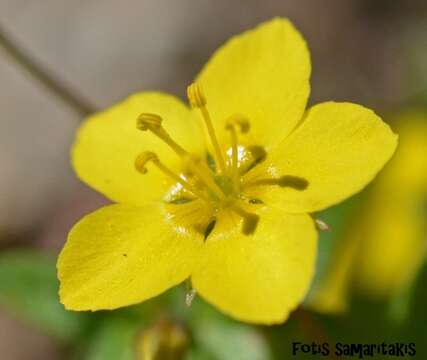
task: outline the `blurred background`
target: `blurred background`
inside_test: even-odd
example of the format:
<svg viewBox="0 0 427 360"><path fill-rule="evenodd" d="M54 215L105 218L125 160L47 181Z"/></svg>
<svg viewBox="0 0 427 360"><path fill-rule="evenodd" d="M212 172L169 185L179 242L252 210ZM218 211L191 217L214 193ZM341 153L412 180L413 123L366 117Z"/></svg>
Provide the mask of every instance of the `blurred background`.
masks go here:
<svg viewBox="0 0 427 360"><path fill-rule="evenodd" d="M427 268L424 263L427 243L427 2L423 0L298 0L230 1L214 0L103 0L0 0L0 155L0 358L5 360L44 359L141 359L148 343L157 359L292 359L292 341L395 343L416 343L417 358L427 359ZM108 201L77 181L70 167L69 152L75 131L87 110L104 108L137 91L155 89L184 96L185 88L216 48L231 36L274 16L289 17L305 37L310 47L313 67L311 103L329 100L357 102L373 109L383 117L400 136L400 145L395 157L372 185L362 193L337 206L316 216L328 223L333 231L321 234L317 275L305 303L282 326L266 327L249 326L232 321L196 299L190 313L183 304L184 289L177 289L145 304L109 313L79 314L66 312L58 303L55 261L70 228L79 218ZM8 49L4 35L81 99L83 110L63 101L22 67Z"/></svg>

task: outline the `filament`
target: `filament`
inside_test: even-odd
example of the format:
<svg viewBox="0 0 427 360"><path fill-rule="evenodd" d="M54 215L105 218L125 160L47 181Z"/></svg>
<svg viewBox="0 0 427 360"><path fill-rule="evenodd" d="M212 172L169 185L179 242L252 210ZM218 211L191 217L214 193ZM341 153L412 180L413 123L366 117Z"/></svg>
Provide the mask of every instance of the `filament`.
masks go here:
<svg viewBox="0 0 427 360"><path fill-rule="evenodd" d="M200 84L195 82L188 86L187 91L187 95L190 103L192 107L201 109L200 110L203 118L214 150L214 156L219 169L219 173L225 173L226 167L224 159L213 125L211 118L206 106L206 99L202 91Z"/></svg>
<svg viewBox="0 0 427 360"><path fill-rule="evenodd" d="M151 152L143 152L136 158L135 163L135 167L140 173L145 174L147 173L146 164L149 162L151 162L157 167L166 175L174 181L178 183L186 190L191 193L195 196L203 199L208 201L208 200L204 193L203 193L190 184L180 176L176 174L166 166L160 161L155 153Z"/></svg>
<svg viewBox="0 0 427 360"><path fill-rule="evenodd" d="M161 117L155 114L147 113L141 113L137 119L137 128L143 131L149 130L168 145L178 156L182 157L188 153L179 145L175 142L161 125L162 121Z"/></svg>

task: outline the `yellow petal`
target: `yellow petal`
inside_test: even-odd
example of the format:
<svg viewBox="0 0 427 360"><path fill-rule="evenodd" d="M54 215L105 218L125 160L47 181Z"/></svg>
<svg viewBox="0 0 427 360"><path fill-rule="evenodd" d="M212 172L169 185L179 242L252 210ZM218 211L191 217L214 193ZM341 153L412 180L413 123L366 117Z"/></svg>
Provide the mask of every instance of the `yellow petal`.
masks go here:
<svg viewBox="0 0 427 360"><path fill-rule="evenodd" d="M180 228L175 228L166 223L167 216L162 205L147 205L138 208L128 205L113 205L105 207L87 216L74 226L70 233L66 244L58 258L58 274L60 282L60 299L67 309L76 310L89 310L112 309L140 302L152 297L181 282L189 276L202 243L202 236L192 232L184 231Z"/></svg>
<svg viewBox="0 0 427 360"><path fill-rule="evenodd" d="M303 38L287 19L276 18L229 40L226 44L219 48L201 72L198 78L202 85L206 96L208 108L219 132L224 128L226 118L234 114L242 114L248 117L251 123L251 131L259 144L268 146L278 142L286 136L300 120L304 111L309 94L309 80L311 68L308 49Z"/></svg>
<svg viewBox="0 0 427 360"><path fill-rule="evenodd" d="M356 104L327 102L312 107L307 113L303 122L273 153L263 166L255 167L253 171L247 175L247 179L258 176L261 171L268 171L272 177L288 176L301 178L308 183L305 189L297 188L291 186L272 186L263 189L263 194L253 194L266 202L291 212L311 212L321 210L341 201L361 190L372 180L394 153L397 143L397 137L383 121L370 110Z"/></svg>
<svg viewBox="0 0 427 360"><path fill-rule="evenodd" d="M256 232L252 235L242 235L239 226L229 226L236 221L229 217L219 218L215 228L206 241L199 265L192 276L193 285L201 296L224 312L237 319L248 322L269 324L283 322L292 310L303 300L312 278L316 255L316 241L317 235L311 218L307 215L287 215L272 209L265 209L261 216Z"/></svg>
<svg viewBox="0 0 427 360"><path fill-rule="evenodd" d="M134 161L137 155L142 151L148 150L153 151L159 156L160 160L173 167L177 168L179 163L178 158L171 150L154 135L148 131L144 132L136 129L136 120L139 114L145 112L159 114L163 119L163 125L173 138L177 142L189 150L201 149L203 137L199 135L197 126L190 111L180 100L165 94L148 92L135 95L107 110L94 115L87 119L78 132L77 138L72 151L73 166L78 175L82 180L114 201L129 204L143 204L149 200L157 200L162 197L169 184L157 168L150 168L147 174L143 176L134 169Z"/></svg>

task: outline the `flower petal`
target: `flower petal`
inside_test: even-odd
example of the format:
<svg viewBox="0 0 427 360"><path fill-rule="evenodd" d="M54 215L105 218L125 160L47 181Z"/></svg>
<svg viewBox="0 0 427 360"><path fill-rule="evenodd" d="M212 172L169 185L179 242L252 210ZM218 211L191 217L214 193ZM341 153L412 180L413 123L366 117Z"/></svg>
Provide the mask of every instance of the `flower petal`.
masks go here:
<svg viewBox="0 0 427 360"><path fill-rule="evenodd" d="M236 113L246 115L251 123L251 132L260 145L269 146L282 140L296 125L301 119L304 112L310 89L309 80L311 69L309 54L305 41L291 23L285 19L277 18L264 23L253 29L231 39L216 52L200 73L198 79L201 83L205 93L208 107L219 131L223 130L226 118Z"/></svg>
<svg viewBox="0 0 427 360"><path fill-rule="evenodd" d="M256 232L252 235L241 234L239 226L229 226L237 220L229 217L219 218L215 228L206 241L199 265L192 276L192 283L202 297L236 319L248 322L269 324L283 322L294 308L303 300L312 278L316 255L316 240L317 236L312 219L307 215L286 215L274 209L265 209L262 213Z"/></svg>
<svg viewBox="0 0 427 360"><path fill-rule="evenodd" d="M307 184L302 187L292 185L291 181L288 185L264 187L261 194L251 194L259 197L268 204L276 206L290 212L311 212L321 210L341 201L359 191L372 180L394 153L397 145L397 137L383 121L370 110L356 104L327 102L315 106L308 110L304 121L271 155L264 164L247 175L247 182L251 177L256 178L262 171L269 172L272 177L289 177L290 180L296 179Z"/></svg>
<svg viewBox="0 0 427 360"><path fill-rule="evenodd" d="M180 100L165 94L149 92L134 95L110 109L94 115L87 119L80 129L72 151L72 159L75 170L82 180L114 201L129 204L143 204L147 201L160 199L169 185L163 174L156 169L149 170L147 174L143 176L134 169L134 161L137 155L142 151L150 150L155 152L161 160L170 166L177 168L179 161L177 156L162 142L153 134L148 131L144 132L136 129L136 119L141 112L156 113L163 117L163 125L173 138L176 141L188 150L193 150L201 148L203 139L201 132L199 136L197 124L193 121L192 114Z"/></svg>
<svg viewBox="0 0 427 360"><path fill-rule="evenodd" d="M140 302L152 297L181 282L189 276L199 249L203 243L201 235L176 229L166 222L166 215L163 205L150 205L138 208L128 205L113 205L105 207L87 216L74 226L69 235L68 240L58 259L58 274L60 281L60 299L67 309L76 310L89 310L112 309Z"/></svg>

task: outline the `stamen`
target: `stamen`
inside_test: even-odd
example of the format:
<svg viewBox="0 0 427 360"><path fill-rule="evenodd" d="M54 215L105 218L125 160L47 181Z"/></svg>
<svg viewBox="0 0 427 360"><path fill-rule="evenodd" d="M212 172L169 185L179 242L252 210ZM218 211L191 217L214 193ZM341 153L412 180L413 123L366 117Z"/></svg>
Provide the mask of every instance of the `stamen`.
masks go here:
<svg viewBox="0 0 427 360"><path fill-rule="evenodd" d="M239 127L241 132L245 133L249 131L250 125L247 119L240 115L235 115L231 117L226 121L226 129L230 131L231 139L232 156L231 167L231 176L233 184L235 191L238 191L239 185L238 162L238 141L237 132L236 128Z"/></svg>
<svg viewBox="0 0 427 360"><path fill-rule="evenodd" d="M215 159L218 165L220 173L225 173L226 167L223 155L217 139L215 131L208 111L206 105L206 99L199 83L195 82L187 86L187 96L189 100L190 104L193 108L199 108L206 125L207 129L214 151Z"/></svg>
<svg viewBox="0 0 427 360"><path fill-rule="evenodd" d="M146 169L145 165L150 161L152 161L156 163L158 162L158 158L157 155L151 152L144 152L137 156L135 160L135 168L142 174L146 174L148 170Z"/></svg>
<svg viewBox="0 0 427 360"><path fill-rule="evenodd" d="M190 84L187 88L187 95L190 102L190 105L195 108L200 108L206 105L206 99L202 90L200 83L196 82Z"/></svg>
<svg viewBox="0 0 427 360"><path fill-rule="evenodd" d="M155 114L147 113L141 113L137 119L137 125L136 125L139 130L145 131L149 130L162 140L174 150L181 157L188 153L179 145L175 142L161 125L162 121L161 117Z"/></svg>
<svg viewBox="0 0 427 360"><path fill-rule="evenodd" d="M160 128L161 126L162 118L159 116L155 114L147 113L142 113L137 119L137 128L143 131L145 131L152 128Z"/></svg>
<svg viewBox="0 0 427 360"><path fill-rule="evenodd" d="M155 153L146 151L138 155L135 161L135 168L142 174L147 174L146 164L151 161L155 165L164 173L177 183L181 184L183 188L191 193L195 196L208 201L207 197L200 191L172 171L162 163L160 161Z"/></svg>
<svg viewBox="0 0 427 360"><path fill-rule="evenodd" d="M259 216L256 214L250 213L248 212L238 205L234 205L230 207L233 211L243 218L243 220L242 233L246 235L250 235L254 233L257 227L259 220Z"/></svg>

